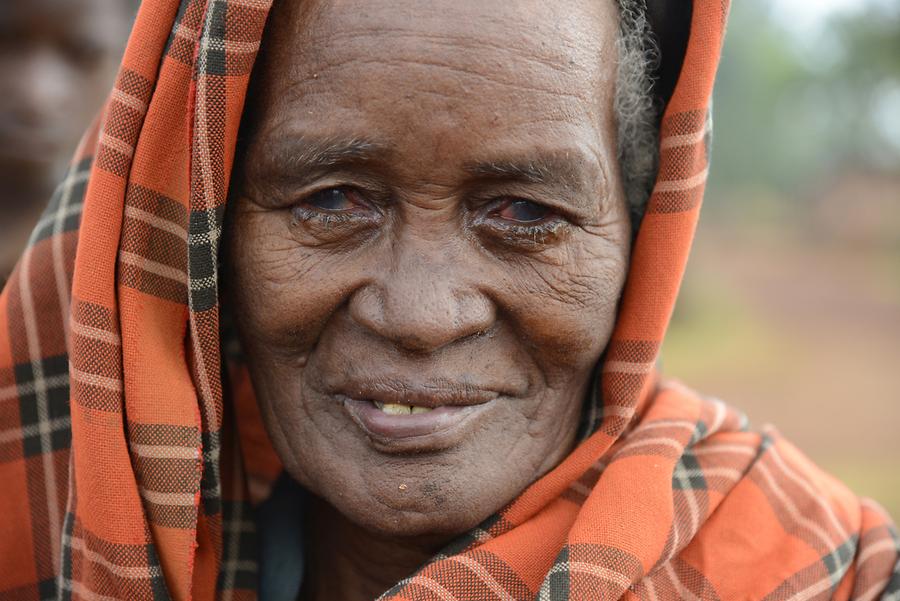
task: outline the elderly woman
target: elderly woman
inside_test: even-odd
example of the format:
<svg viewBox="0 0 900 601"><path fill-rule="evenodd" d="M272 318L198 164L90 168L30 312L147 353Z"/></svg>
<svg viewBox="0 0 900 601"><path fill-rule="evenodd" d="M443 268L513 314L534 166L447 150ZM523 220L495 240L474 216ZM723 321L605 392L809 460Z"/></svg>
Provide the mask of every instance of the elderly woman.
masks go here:
<svg viewBox="0 0 900 601"><path fill-rule="evenodd" d="M895 599L900 593L897 540L888 519L874 503L859 500L772 431L752 432L739 413L658 376L653 369L689 249L707 171L708 105L727 6L718 0L651 10L638 1L280 0L272 9L265 0L145 0L104 117L86 139L4 292L0 306L0 597L14 599L406 599Z"/></svg>

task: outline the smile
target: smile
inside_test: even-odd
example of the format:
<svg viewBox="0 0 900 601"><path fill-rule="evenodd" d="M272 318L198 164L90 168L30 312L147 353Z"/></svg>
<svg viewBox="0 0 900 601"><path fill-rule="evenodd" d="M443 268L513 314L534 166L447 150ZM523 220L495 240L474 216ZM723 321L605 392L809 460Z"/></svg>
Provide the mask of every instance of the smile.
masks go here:
<svg viewBox="0 0 900 601"><path fill-rule="evenodd" d="M421 407L412 405L408 405L396 403L384 403L376 401L373 401L374 405L383 412L390 415L405 415L425 413L433 410L433 408L427 407Z"/></svg>
<svg viewBox="0 0 900 601"><path fill-rule="evenodd" d="M367 436L377 449L388 452L423 452L452 446L476 428L480 418L500 395L495 392L469 388L416 389L394 386L388 388L361 386L355 387L354 396L343 394L336 395L351 418Z"/></svg>

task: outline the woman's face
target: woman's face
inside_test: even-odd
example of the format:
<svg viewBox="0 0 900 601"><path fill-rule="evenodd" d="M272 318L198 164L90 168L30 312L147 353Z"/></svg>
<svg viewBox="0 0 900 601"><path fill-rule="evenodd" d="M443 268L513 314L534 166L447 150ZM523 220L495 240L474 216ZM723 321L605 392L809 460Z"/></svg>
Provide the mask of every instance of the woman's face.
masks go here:
<svg viewBox="0 0 900 601"><path fill-rule="evenodd" d="M559 462L571 448L591 373L609 338L628 263L630 227L616 159L613 104L618 16L614 3L593 0L505 2L484 1L306 0L281 2L270 17L266 43L245 117L246 149L235 168L236 192L230 206L229 287L232 305L262 411L273 442L289 473L356 523L372 531L395 535L456 534L478 524Z"/></svg>

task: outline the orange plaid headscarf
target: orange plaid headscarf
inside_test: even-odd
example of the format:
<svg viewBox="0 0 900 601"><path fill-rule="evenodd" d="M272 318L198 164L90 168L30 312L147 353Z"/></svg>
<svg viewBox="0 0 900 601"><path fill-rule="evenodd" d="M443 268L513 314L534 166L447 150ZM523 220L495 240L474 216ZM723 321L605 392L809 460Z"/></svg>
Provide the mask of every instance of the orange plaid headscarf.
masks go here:
<svg viewBox="0 0 900 601"><path fill-rule="evenodd" d="M254 599L257 585L251 499L265 499L281 469L261 427L246 372L223 364L220 336L217 258L232 159L248 81L271 0L144 0L102 123L90 131L0 298L0 599ZM708 106L728 9L727 0L695 0L689 41L681 75L662 122L660 173L635 245L620 315L597 388L586 405L586 436L565 460L495 515L382 596L387 600L520 599L899 599L900 583L897 535L881 508L856 498L773 432L751 433L739 413L655 376L654 365L675 300L699 212L707 170Z"/></svg>

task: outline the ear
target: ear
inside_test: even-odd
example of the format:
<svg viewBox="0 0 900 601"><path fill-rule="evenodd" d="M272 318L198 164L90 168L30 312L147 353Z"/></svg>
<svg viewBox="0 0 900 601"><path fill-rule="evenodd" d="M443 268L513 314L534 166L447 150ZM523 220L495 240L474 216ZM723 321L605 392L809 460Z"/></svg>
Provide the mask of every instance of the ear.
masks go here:
<svg viewBox="0 0 900 601"><path fill-rule="evenodd" d="M658 42L660 53L660 64L655 74L654 93L663 105L667 104L674 90L683 62L689 37L692 12L692 0L647 0L647 13L649 24Z"/></svg>

